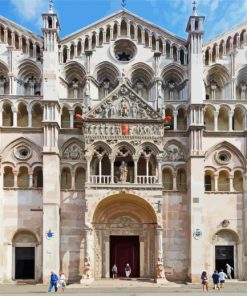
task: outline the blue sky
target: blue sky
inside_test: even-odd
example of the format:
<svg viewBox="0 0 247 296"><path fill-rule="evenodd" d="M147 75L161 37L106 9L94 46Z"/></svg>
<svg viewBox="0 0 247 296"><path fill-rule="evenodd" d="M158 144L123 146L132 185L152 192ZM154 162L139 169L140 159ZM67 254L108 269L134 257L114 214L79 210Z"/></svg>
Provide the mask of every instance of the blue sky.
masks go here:
<svg viewBox="0 0 247 296"><path fill-rule="evenodd" d="M126 8L130 11L154 23L181 37L186 38L185 29L189 15L192 13L192 4L193 0L127 0L127 4ZM64 36L69 34L100 19L121 9L121 0L54 0L56 12L59 14L62 30L60 35ZM198 0L198 14L206 16L205 25L205 39L209 40L220 34L241 23L247 21L247 0ZM0 15L10 19L40 35L42 23L40 13L48 11L49 0L0 0Z"/></svg>

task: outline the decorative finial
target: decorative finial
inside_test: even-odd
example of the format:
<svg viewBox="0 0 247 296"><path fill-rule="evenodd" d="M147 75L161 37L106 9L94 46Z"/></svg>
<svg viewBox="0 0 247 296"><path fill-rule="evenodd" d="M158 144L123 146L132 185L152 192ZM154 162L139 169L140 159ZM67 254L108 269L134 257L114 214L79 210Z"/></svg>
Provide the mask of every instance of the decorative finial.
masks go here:
<svg viewBox="0 0 247 296"><path fill-rule="evenodd" d="M195 1L191 4L193 4L193 14L194 16L198 16L197 7L197 1Z"/></svg>
<svg viewBox="0 0 247 296"><path fill-rule="evenodd" d="M124 9L125 7L127 3L126 4L127 0L122 0L121 5Z"/></svg>
<svg viewBox="0 0 247 296"><path fill-rule="evenodd" d="M53 8L54 4L53 0L50 0L49 5L49 13L53 14Z"/></svg>

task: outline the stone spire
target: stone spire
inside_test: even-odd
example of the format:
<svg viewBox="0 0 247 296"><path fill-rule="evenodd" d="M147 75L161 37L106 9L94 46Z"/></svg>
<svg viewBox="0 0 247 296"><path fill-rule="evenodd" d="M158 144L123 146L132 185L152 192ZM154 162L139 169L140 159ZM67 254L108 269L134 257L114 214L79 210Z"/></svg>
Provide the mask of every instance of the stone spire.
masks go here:
<svg viewBox="0 0 247 296"><path fill-rule="evenodd" d="M49 5L49 13L52 14L55 12L53 10L54 4L53 0L50 0Z"/></svg>
<svg viewBox="0 0 247 296"><path fill-rule="evenodd" d="M195 1L191 4L193 4L193 16L198 16L197 5L197 1Z"/></svg>

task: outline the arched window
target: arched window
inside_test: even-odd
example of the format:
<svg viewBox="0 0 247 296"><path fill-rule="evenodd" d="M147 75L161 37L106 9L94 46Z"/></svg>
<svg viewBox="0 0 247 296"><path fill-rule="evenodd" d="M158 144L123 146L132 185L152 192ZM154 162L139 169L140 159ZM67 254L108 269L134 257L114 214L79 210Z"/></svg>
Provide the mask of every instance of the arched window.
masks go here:
<svg viewBox="0 0 247 296"><path fill-rule="evenodd" d="M70 126L70 116L69 111L67 107L63 107L62 111L61 120L61 127L64 128L69 128Z"/></svg>
<svg viewBox="0 0 247 296"><path fill-rule="evenodd" d="M240 108L236 108L234 111L233 119L232 121L233 127L232 125L233 130L243 130L244 126L243 125L243 121L244 115L243 117L243 112Z"/></svg>
<svg viewBox="0 0 247 296"><path fill-rule="evenodd" d="M36 188L43 188L43 172L42 167L37 167L34 169L33 176L33 187Z"/></svg>
<svg viewBox="0 0 247 296"><path fill-rule="evenodd" d="M230 191L230 187L229 174L228 172L223 170L224 171L220 171L218 181L218 190L221 191Z"/></svg>
<svg viewBox="0 0 247 296"><path fill-rule="evenodd" d="M173 190L173 175L171 169L166 168L166 169L163 170L162 176L162 180L163 188L166 190Z"/></svg>
<svg viewBox="0 0 247 296"><path fill-rule="evenodd" d="M9 126L7 127L13 126L13 115L12 108L10 104L5 102L3 105L3 126Z"/></svg>
<svg viewBox="0 0 247 296"><path fill-rule="evenodd" d="M121 25L121 36L126 36L127 34L127 24L125 20L122 20Z"/></svg>
<svg viewBox="0 0 247 296"><path fill-rule="evenodd" d="M214 175L212 171L207 171L205 172L204 181L205 191L214 191L215 189L214 179Z"/></svg>
<svg viewBox="0 0 247 296"><path fill-rule="evenodd" d="M204 114L204 119L205 129L209 131L213 131L214 129L214 112L211 107L206 107L206 110Z"/></svg>
<svg viewBox="0 0 247 296"><path fill-rule="evenodd" d="M79 168L76 169L75 174L75 190L80 190L84 189L85 183L85 172L84 168L79 167Z"/></svg>
<svg viewBox="0 0 247 296"><path fill-rule="evenodd" d="M180 168L179 170L178 168L177 175L177 180L176 178L177 184L177 189L181 191L185 191L187 186L186 185L186 173L184 169Z"/></svg>
<svg viewBox="0 0 247 296"><path fill-rule="evenodd" d="M28 188L29 186L29 179L28 168L26 167L20 167L18 177L17 176L17 181L18 187L23 188Z"/></svg>
<svg viewBox="0 0 247 296"><path fill-rule="evenodd" d="M28 125L28 114L27 107L24 103L20 103L18 107L17 120L17 126L20 127L27 127Z"/></svg>
<svg viewBox="0 0 247 296"><path fill-rule="evenodd" d="M218 130L221 131L228 131L228 113L227 109L226 109L222 107L221 109L220 107L218 118Z"/></svg>
<svg viewBox="0 0 247 296"><path fill-rule="evenodd" d="M186 130L187 128L187 120L186 113L184 109L180 108L178 111L177 120L177 129L180 130Z"/></svg>
<svg viewBox="0 0 247 296"><path fill-rule="evenodd" d="M138 43L142 43L142 31L140 27L138 27L137 34L137 41Z"/></svg>
<svg viewBox="0 0 247 296"><path fill-rule="evenodd" d="M110 27L108 26L106 30L106 42L109 43L110 41L111 36L110 35Z"/></svg>
<svg viewBox="0 0 247 296"><path fill-rule="evenodd" d="M241 171L235 171L234 173L233 186L235 191L237 191L242 192L243 190L243 176Z"/></svg>
<svg viewBox="0 0 247 296"><path fill-rule="evenodd" d="M63 63L66 63L68 58L67 53L67 47L64 47L63 50Z"/></svg>
<svg viewBox="0 0 247 296"><path fill-rule="evenodd" d="M14 185L14 176L13 171L11 167L5 167L4 170L4 174L3 179L4 177L3 184L4 182L3 186L6 187L13 187Z"/></svg>
<svg viewBox="0 0 247 296"><path fill-rule="evenodd" d="M62 169L61 178L61 187L62 191L64 189L71 189L71 172L69 168L64 168Z"/></svg>
<svg viewBox="0 0 247 296"><path fill-rule="evenodd" d="M36 103L32 108L32 127L42 127L43 115L43 110L42 106L38 103Z"/></svg>

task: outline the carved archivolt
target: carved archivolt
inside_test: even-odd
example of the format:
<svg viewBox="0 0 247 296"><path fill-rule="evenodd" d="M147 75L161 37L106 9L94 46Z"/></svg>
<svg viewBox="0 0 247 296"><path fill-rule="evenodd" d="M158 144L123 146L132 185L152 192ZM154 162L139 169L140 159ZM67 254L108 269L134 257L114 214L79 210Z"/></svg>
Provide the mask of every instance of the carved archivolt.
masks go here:
<svg viewBox="0 0 247 296"><path fill-rule="evenodd" d="M84 153L83 149L76 144L77 143L73 143L67 147L64 151L62 155L62 158L68 160L83 160L84 158Z"/></svg>
<svg viewBox="0 0 247 296"><path fill-rule="evenodd" d="M166 147L163 153L163 160L166 161L185 161L185 155L182 149L178 146L174 144L171 144L167 147Z"/></svg>

